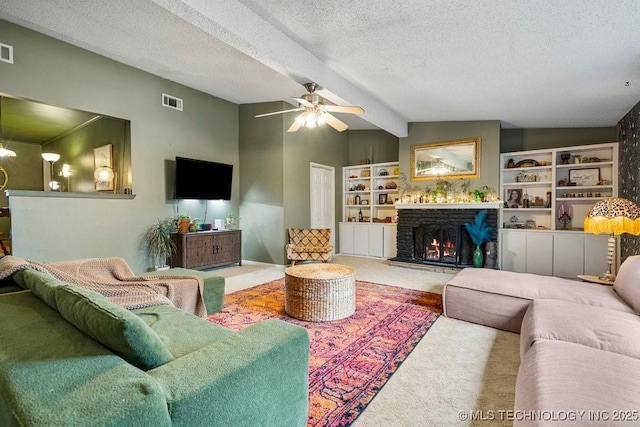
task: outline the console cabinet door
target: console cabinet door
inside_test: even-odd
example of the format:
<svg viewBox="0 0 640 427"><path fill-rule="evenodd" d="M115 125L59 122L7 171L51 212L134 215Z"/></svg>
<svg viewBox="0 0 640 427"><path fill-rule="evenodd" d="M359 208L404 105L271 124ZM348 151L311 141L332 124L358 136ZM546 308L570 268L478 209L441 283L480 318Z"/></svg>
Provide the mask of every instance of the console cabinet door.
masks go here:
<svg viewBox="0 0 640 427"><path fill-rule="evenodd" d="M185 247L187 256L186 257L186 264L185 268L196 269L212 264L215 258L215 250L212 239L207 235L195 235L187 237Z"/></svg>

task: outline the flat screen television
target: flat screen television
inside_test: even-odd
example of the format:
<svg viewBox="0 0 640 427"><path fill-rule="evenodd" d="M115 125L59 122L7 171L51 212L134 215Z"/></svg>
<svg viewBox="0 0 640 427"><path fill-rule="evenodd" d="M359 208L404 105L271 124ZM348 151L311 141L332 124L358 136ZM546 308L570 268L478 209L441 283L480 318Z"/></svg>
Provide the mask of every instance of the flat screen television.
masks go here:
<svg viewBox="0 0 640 427"><path fill-rule="evenodd" d="M178 199L221 200L230 200L231 196L233 165L219 163L180 157L176 157L174 197Z"/></svg>

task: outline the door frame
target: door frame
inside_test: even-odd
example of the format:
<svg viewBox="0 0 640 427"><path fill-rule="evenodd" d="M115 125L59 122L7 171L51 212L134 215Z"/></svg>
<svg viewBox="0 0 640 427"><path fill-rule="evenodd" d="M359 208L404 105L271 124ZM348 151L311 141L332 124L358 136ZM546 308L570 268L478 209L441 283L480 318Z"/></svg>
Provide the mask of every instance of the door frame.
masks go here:
<svg viewBox="0 0 640 427"><path fill-rule="evenodd" d="M335 236L336 232L335 221L335 215L336 203L335 199L336 195L335 186L335 167L314 162L310 162L310 185L309 189L310 193L310 226L313 227L313 210L311 205L312 201L313 183L313 178L314 168L326 170L330 172L331 182L331 198L330 196L331 204L331 235L330 244L334 247L333 254L334 256L336 247L335 243L336 239Z"/></svg>

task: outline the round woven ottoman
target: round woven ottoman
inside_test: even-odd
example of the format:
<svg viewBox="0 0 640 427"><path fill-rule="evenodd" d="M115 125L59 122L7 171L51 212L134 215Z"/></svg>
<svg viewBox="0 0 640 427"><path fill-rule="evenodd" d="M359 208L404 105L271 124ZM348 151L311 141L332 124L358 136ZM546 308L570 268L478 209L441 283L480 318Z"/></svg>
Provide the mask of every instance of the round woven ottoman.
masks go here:
<svg viewBox="0 0 640 427"><path fill-rule="evenodd" d="M318 263L316 264L306 264L289 267L285 271L285 310L288 315L301 320L310 321L329 321L341 319L351 316L355 311L355 270L350 267L338 264Z"/></svg>

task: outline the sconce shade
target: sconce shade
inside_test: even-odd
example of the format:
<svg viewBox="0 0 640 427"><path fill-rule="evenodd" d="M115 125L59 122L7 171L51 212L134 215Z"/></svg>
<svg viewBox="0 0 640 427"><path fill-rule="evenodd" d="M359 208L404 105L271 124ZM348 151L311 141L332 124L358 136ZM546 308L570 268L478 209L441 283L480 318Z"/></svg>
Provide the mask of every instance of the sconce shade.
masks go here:
<svg viewBox="0 0 640 427"><path fill-rule="evenodd" d="M588 233L597 234L611 234L618 235L627 233L634 235L640 235L640 207L631 201L621 198L610 198L599 201L590 208L584 221L584 231Z"/></svg>
<svg viewBox="0 0 640 427"><path fill-rule="evenodd" d="M51 162L55 162L59 160L60 158L60 154L54 153L42 153L42 158L46 161Z"/></svg>
<svg viewBox="0 0 640 427"><path fill-rule="evenodd" d="M115 174L112 168L105 166L97 168L96 168L94 172L94 179L98 182L107 182L113 180L115 176Z"/></svg>
<svg viewBox="0 0 640 427"><path fill-rule="evenodd" d="M0 157L16 157L16 153L14 151L4 148L2 144L0 142Z"/></svg>

